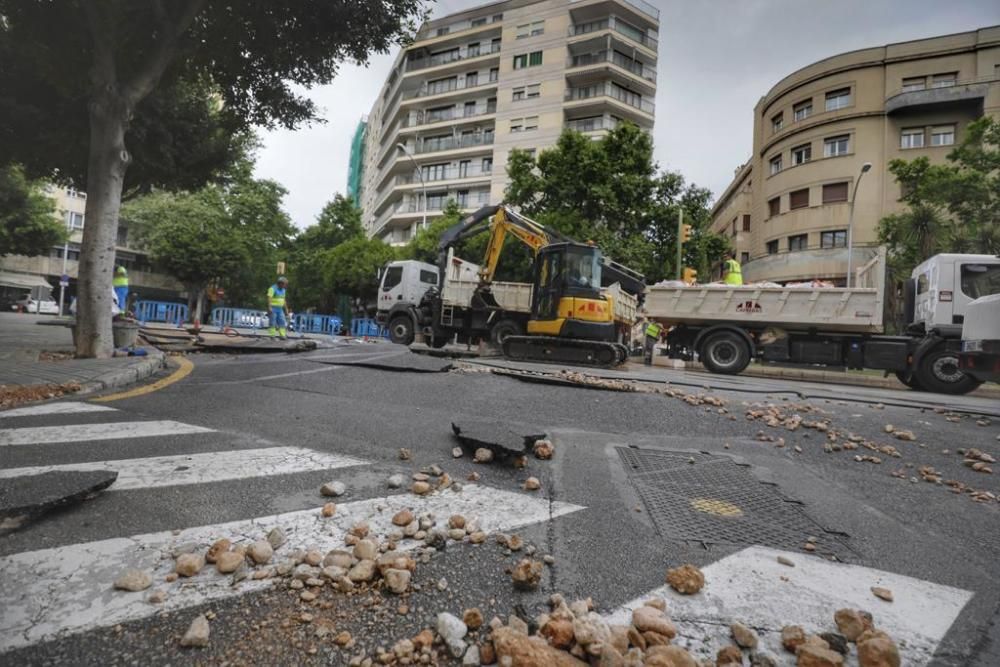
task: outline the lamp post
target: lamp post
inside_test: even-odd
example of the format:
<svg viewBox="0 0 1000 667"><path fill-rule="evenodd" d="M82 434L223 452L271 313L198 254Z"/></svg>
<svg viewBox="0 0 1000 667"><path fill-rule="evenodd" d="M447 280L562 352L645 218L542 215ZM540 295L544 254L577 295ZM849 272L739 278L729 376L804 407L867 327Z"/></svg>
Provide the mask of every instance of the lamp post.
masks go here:
<svg viewBox="0 0 1000 667"><path fill-rule="evenodd" d="M427 200L426 185L419 165L412 154L402 142L396 144L396 148L402 152L412 163L416 171L421 183L422 209L422 220L421 227L425 228L427 224Z"/></svg>
<svg viewBox="0 0 1000 667"><path fill-rule="evenodd" d="M863 175L871 169L872 165L869 161L862 165L859 175L855 182L850 203L848 228L847 233L847 249L848 257L847 266L846 287L850 288L852 284L853 260L853 223L856 195Z"/></svg>

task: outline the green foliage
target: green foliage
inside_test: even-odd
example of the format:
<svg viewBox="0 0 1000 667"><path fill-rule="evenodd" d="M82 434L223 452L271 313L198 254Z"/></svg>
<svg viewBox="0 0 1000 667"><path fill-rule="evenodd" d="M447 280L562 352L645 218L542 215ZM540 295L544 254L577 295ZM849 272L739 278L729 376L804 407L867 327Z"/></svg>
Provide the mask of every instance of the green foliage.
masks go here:
<svg viewBox="0 0 1000 667"><path fill-rule="evenodd" d="M0 257L8 254L33 255L47 254L52 246L64 242L66 235L65 225L57 217L53 201L45 194L40 184L27 179L21 166L10 165L6 167L0 167Z"/></svg>
<svg viewBox="0 0 1000 667"><path fill-rule="evenodd" d="M908 161L896 159L890 162L889 169L901 187L902 195L900 201L908 205L906 210L882 218L878 228L879 241L889 246L891 268L898 277L908 277L914 266L937 253L954 252L1000 254L1000 122L987 116L968 125L963 142L949 153L945 164L931 164L927 156Z"/></svg>
<svg viewBox="0 0 1000 667"><path fill-rule="evenodd" d="M441 216L416 233L401 253L404 258L436 264L438 260L438 251L441 234L462 220L462 211L454 200L449 199L446 204Z"/></svg>
<svg viewBox="0 0 1000 667"><path fill-rule="evenodd" d="M707 272L709 266L720 258L729 243L708 231L710 191L685 182L680 173L660 172L653 160L651 137L631 123L623 123L597 142L572 130L565 130L554 147L540 152L536 158L525 151L512 150L507 167L510 183L506 195L507 200L541 223L579 241L592 240L610 257L645 274L649 282L672 277L676 256L677 213L683 209L685 223L695 226L695 239L686 246L685 263Z"/></svg>
<svg viewBox="0 0 1000 667"><path fill-rule="evenodd" d="M324 282L332 292L360 298L366 301L373 300L377 293L377 271L386 263L396 258L396 253L392 247L378 239L369 239L363 236L359 236L344 242L332 249L324 252L322 260L322 271Z"/></svg>
<svg viewBox="0 0 1000 667"><path fill-rule="evenodd" d="M327 254L336 247L352 239L363 237L364 233L361 221L361 212L351 198L336 194L333 200L327 203L317 218L317 222L303 230L292 242L288 257L290 299L297 311L314 307L319 313L332 313L343 309L342 299L326 281L324 275ZM340 313L344 317L350 313Z"/></svg>

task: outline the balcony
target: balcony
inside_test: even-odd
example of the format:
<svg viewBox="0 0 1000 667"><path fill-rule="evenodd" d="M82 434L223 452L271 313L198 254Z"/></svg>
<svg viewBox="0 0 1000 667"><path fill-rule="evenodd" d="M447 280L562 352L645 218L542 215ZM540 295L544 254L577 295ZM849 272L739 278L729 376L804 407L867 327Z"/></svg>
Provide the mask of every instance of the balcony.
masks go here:
<svg viewBox="0 0 1000 667"><path fill-rule="evenodd" d="M414 153L419 154L438 152L452 150L481 146L486 146L494 144L494 137L493 133L481 133L472 135L425 139L418 144Z"/></svg>
<svg viewBox="0 0 1000 667"><path fill-rule="evenodd" d="M441 54L407 61L406 66L406 72L412 72L489 55L498 54L500 50L500 44L489 44L491 45L478 48L455 49Z"/></svg>
<svg viewBox="0 0 1000 667"><path fill-rule="evenodd" d="M943 106L973 106L978 105L981 109L987 96L990 83L996 83L999 79L995 76L990 76L951 82L946 85L935 85L931 87L919 89L905 89L894 92L887 97L885 104L886 113L920 112Z"/></svg>
<svg viewBox="0 0 1000 667"><path fill-rule="evenodd" d="M470 84L467 78L463 77L457 77L454 79L450 79L445 82L440 82L432 86L424 84L417 90L404 92L402 96L402 100L407 100L439 95L454 92L468 90L477 90L489 88L495 88L497 85L497 78L491 78L486 81Z"/></svg>
<svg viewBox="0 0 1000 667"><path fill-rule="evenodd" d="M603 97L609 97L652 116L655 112L655 106L653 102L643 99L641 95L626 90L609 82L605 82L588 86L567 88L565 95L565 102L583 101Z"/></svg>
<svg viewBox="0 0 1000 667"><path fill-rule="evenodd" d="M481 190L479 191L457 192L450 192L443 196L433 196L428 198L428 207L425 212L420 196L403 197L393 205L388 207L374 222L373 227L376 233L380 232L393 217L406 217L418 219L425 213L429 216L436 216L441 214L449 200L455 200L459 207L465 210L475 210L490 203L490 190Z"/></svg>
<svg viewBox="0 0 1000 667"><path fill-rule="evenodd" d="M416 41L423 41L451 35L455 33L473 29L484 30L502 24L502 14L497 14L490 17L479 17L456 22L445 26L439 26L432 29L424 29L419 32L416 37Z"/></svg>
<svg viewBox="0 0 1000 667"><path fill-rule="evenodd" d="M619 53L612 51L598 51L600 52L570 56L567 61L567 68L580 68L609 63L617 66L652 83L656 83L656 70L634 59L626 57Z"/></svg>
<svg viewBox="0 0 1000 667"><path fill-rule="evenodd" d="M487 179L491 177L493 172L491 167L486 168L470 164L464 164L432 167L428 166L422 167L423 181L415 172L397 175L393 181L393 186L440 182L452 180L473 179Z"/></svg>
<svg viewBox="0 0 1000 667"><path fill-rule="evenodd" d="M401 128L409 128L441 122L475 118L496 113L496 103L487 104L478 104L474 106L457 106L437 111L420 110L404 119L400 125Z"/></svg>
<svg viewBox="0 0 1000 667"><path fill-rule="evenodd" d="M610 131L616 128L621 122L609 116L598 116L579 119L566 120L564 128L584 133L603 131Z"/></svg>
<svg viewBox="0 0 1000 667"><path fill-rule="evenodd" d="M613 31L625 37L630 41L638 43L655 52L658 48L658 39L624 22L613 15L605 19L571 25L568 30L569 37L573 37L608 30Z"/></svg>

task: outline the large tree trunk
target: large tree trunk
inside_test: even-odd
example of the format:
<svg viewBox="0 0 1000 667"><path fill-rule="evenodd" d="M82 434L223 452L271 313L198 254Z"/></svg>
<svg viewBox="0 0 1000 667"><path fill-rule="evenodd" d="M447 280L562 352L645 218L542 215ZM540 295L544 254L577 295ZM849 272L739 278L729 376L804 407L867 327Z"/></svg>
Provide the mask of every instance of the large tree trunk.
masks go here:
<svg viewBox="0 0 1000 667"><path fill-rule="evenodd" d="M77 309L77 334L76 353L78 357L109 358L113 351L111 301L115 246L124 177L129 161L124 141L130 112L122 96L110 86L106 90L99 91L90 104L90 135L87 180L87 204L82 247L80 255Z"/></svg>

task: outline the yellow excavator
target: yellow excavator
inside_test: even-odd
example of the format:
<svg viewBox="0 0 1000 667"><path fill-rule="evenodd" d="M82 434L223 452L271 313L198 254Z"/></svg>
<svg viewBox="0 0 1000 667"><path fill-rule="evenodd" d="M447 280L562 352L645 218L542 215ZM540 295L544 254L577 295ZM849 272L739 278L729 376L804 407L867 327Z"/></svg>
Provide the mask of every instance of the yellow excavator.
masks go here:
<svg viewBox="0 0 1000 667"><path fill-rule="evenodd" d="M615 293L603 287L615 283L619 284L618 299L634 299L644 291L643 275L608 258L594 244L575 242L502 204L481 208L441 235L439 249L442 272L448 250L462 240L483 232L488 228L490 234L483 262L479 271L479 285L474 300L480 308L502 310L490 290L508 233L527 245L534 253L531 307L524 333L516 332L496 338L506 356L514 359L561 362L603 366L613 366L624 362L630 352L624 343L632 321L616 321Z"/></svg>

